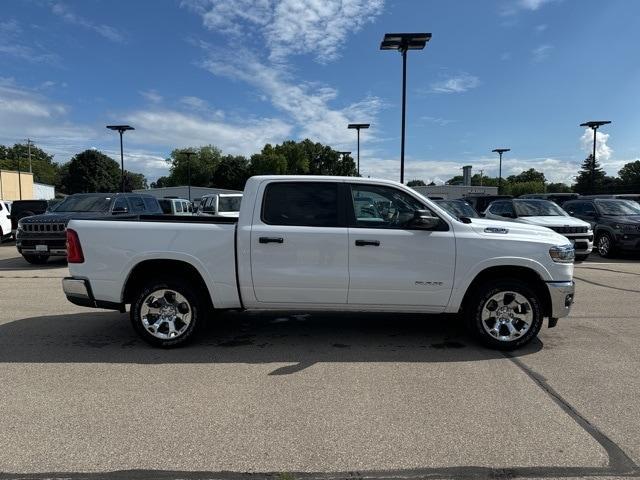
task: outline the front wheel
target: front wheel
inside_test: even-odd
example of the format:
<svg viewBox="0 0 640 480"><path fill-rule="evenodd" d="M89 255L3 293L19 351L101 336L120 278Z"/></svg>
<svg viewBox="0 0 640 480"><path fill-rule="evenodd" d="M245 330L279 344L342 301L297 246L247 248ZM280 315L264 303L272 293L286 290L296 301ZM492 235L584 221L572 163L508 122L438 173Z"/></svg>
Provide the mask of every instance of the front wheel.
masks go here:
<svg viewBox="0 0 640 480"><path fill-rule="evenodd" d="M477 291L471 296L466 306L466 315L469 326L474 335L482 342L489 347L502 350L512 350L523 346L536 337L540 330L543 322L543 315L538 294L527 284L516 279L507 279L487 282L477 287Z"/></svg>
<svg viewBox="0 0 640 480"><path fill-rule="evenodd" d="M188 282L180 280L150 280L144 284L136 295L132 303L130 314L131 321L136 332L150 345L168 348L183 344L192 339L201 320L204 310L197 290Z"/></svg>
<svg viewBox="0 0 640 480"><path fill-rule="evenodd" d="M609 258L613 255L614 251L614 246L612 236L606 232L602 232L598 237L596 242L597 248L599 253L602 257Z"/></svg>

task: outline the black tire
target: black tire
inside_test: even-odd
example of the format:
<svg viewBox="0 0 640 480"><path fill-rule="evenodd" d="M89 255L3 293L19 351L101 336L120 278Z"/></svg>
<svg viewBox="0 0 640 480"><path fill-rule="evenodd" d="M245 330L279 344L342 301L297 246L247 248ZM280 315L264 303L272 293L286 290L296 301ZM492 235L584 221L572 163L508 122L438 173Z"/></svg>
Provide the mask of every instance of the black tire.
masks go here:
<svg viewBox="0 0 640 480"><path fill-rule="evenodd" d="M131 304L130 317L133 327L143 340L153 346L165 348L171 348L186 344L193 339L201 324L206 311L203 292L189 282L181 279L153 279L144 283L135 295ZM157 330L156 334L168 334L160 330L162 327L168 325L159 320L148 328L143 321L147 318L142 313L145 300L156 291L168 290L182 296L187 301L176 304L175 299L171 304L179 309L182 304L187 302L190 320L187 326L177 336L170 338L158 338L151 330Z"/></svg>
<svg viewBox="0 0 640 480"><path fill-rule="evenodd" d="M501 350L513 350L524 346L537 336L543 324L543 313L539 296L533 288L523 281L514 278L487 281L473 288L477 289L471 294L466 302L464 311L468 326L473 335L490 348ZM521 306L522 310L526 308L529 313L520 313L524 315L532 314L528 329L520 336L512 340L497 338L487 331L490 327L484 328L483 323L483 313L485 305L489 303L491 298L504 292L513 292L524 297L529 307ZM498 327L498 334L507 327Z"/></svg>
<svg viewBox="0 0 640 480"><path fill-rule="evenodd" d="M576 261L584 261L588 259L589 255L590 254L579 254L581 255L576 255L575 258Z"/></svg>
<svg viewBox="0 0 640 480"><path fill-rule="evenodd" d="M598 234L596 240L596 244L598 252L601 256L607 258L611 258L615 253L614 241L612 235L607 232L602 232Z"/></svg>
<svg viewBox="0 0 640 480"><path fill-rule="evenodd" d="M31 264L38 265L46 264L49 258L49 255L23 255L23 257L27 262Z"/></svg>

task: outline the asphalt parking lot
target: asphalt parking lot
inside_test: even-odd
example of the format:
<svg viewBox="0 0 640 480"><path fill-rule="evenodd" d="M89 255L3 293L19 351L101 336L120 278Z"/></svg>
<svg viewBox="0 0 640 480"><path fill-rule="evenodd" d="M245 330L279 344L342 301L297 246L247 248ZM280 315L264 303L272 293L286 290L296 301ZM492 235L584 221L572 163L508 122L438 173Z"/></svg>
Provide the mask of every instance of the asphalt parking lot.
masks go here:
<svg viewBox="0 0 640 480"><path fill-rule="evenodd" d="M484 349L467 336L455 318L412 315L330 314L226 314L210 324L197 343L185 348L167 351L154 349L139 341L130 327L127 314L76 307L64 299L59 280L68 273L64 262L39 267L26 264L11 244L1 244L0 251L0 478L103 477L106 473L121 478L240 478L245 472L272 473L271 478L451 478L525 478L619 477L640 475L640 259L593 259L576 266L577 300L572 315L553 329L544 328L539 340L523 350L507 355Z"/></svg>

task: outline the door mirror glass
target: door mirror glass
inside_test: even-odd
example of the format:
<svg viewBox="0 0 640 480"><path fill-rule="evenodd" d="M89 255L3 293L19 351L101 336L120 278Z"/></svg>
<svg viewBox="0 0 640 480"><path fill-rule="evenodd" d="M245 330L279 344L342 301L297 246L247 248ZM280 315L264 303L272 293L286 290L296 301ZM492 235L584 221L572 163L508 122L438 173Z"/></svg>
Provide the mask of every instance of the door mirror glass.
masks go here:
<svg viewBox="0 0 640 480"><path fill-rule="evenodd" d="M425 210L416 210L410 224L411 227L423 229L432 229L437 227L440 223L440 219L431 215L429 211Z"/></svg>

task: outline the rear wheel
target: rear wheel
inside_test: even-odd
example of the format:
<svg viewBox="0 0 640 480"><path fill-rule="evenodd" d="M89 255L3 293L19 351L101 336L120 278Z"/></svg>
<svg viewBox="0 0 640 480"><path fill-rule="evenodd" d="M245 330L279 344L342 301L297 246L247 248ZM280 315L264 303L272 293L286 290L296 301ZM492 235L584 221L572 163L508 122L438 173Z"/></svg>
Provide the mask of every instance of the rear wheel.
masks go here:
<svg viewBox="0 0 640 480"><path fill-rule="evenodd" d="M39 265L47 263L48 259L49 259L49 255L23 255L23 257L28 263L32 264Z"/></svg>
<svg viewBox="0 0 640 480"><path fill-rule="evenodd" d="M152 345L167 348L178 346L191 340L199 326L204 309L199 291L188 282L180 280L148 280L140 289L133 300L130 313L131 321L136 332L147 342Z"/></svg>
<svg viewBox="0 0 640 480"><path fill-rule="evenodd" d="M477 288L476 292L472 295L466 305L466 315L469 326L474 335L486 345L492 348L503 350L511 350L524 346L537 336L543 323L543 316L539 297L535 290L525 283L516 279L505 279L486 282Z"/></svg>
<svg viewBox="0 0 640 480"><path fill-rule="evenodd" d="M610 258L614 253L614 248L613 239L611 235L607 232L603 232L598 235L596 243L599 254L603 257Z"/></svg>

